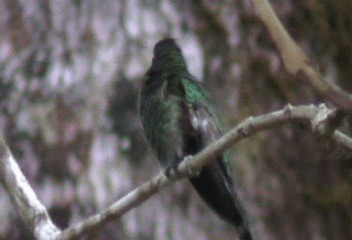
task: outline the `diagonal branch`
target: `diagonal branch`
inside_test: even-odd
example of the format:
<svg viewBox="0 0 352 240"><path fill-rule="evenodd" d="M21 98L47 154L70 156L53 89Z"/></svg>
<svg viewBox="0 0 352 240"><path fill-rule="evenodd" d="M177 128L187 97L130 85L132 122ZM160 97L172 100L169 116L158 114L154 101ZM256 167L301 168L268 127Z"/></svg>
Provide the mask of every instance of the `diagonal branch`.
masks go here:
<svg viewBox="0 0 352 240"><path fill-rule="evenodd" d="M134 208L138 206L144 202L160 190L170 184L172 181L165 176L163 172L160 172L159 174L132 191L126 195L106 209L99 213L90 217L81 223L76 226L67 229L63 231L59 239L63 240L76 239L96 230L103 227L108 222L122 216L125 213Z"/></svg>
<svg viewBox="0 0 352 240"><path fill-rule="evenodd" d="M60 231L52 222L44 205L39 200L20 169L16 161L12 155L3 138L0 135L0 180L5 189L8 193L19 214L38 240L47 240L54 239L58 235Z"/></svg>
<svg viewBox="0 0 352 240"><path fill-rule="evenodd" d="M295 76L304 77L310 86L321 95L334 103L337 107L342 109L352 115L352 95L344 91L337 86L324 80L320 73L314 67L311 60L307 56L291 37L286 30L273 10L271 4L266 0L253 0L260 17L270 33L282 57L286 70Z"/></svg>
<svg viewBox="0 0 352 240"><path fill-rule="evenodd" d="M62 240L75 239L84 235L88 232L98 229L107 222L121 216L126 212L138 206L149 198L154 194L167 186L172 182L179 178L188 176L192 173L199 171L204 166L215 160L216 157L239 141L263 130L275 127L292 122L305 122L310 124L313 130L313 124L317 124L321 127L326 124L330 122L324 120L336 112L328 108L323 104L318 107L313 105L293 107L289 105L283 109L256 117L250 117L228 132L218 140L193 157L192 159L182 162L179 166L179 175L175 177L177 179L168 180L162 172L150 180L123 197L104 211L89 218L78 225L64 230L62 234ZM330 130L331 138L338 143L344 146L352 151L352 139L340 132L335 130ZM319 114L321 122L316 121ZM330 129L330 127L324 127Z"/></svg>
<svg viewBox="0 0 352 240"><path fill-rule="evenodd" d="M250 117L228 132L218 140L190 159L181 163L178 168L178 173L170 179L166 178L163 172L161 172L150 180L141 185L101 212L88 218L81 223L61 231L53 224L44 206L40 203L35 194L20 170L4 141L0 140L0 181L4 186L14 203L20 215L33 232L36 238L40 240L54 239L66 240L77 239L93 231L99 230L108 222L121 216L133 208L137 207L159 191L178 179L187 177L195 172L199 172L202 167L208 164L216 159L216 157L236 143L258 132L292 122L304 122L310 124L312 131L330 138L350 150L352 150L352 139L335 129L339 125L335 122L341 122L341 116L334 111L328 108L323 104L318 107L313 105L306 105L294 107L288 104L284 109L255 117Z"/></svg>

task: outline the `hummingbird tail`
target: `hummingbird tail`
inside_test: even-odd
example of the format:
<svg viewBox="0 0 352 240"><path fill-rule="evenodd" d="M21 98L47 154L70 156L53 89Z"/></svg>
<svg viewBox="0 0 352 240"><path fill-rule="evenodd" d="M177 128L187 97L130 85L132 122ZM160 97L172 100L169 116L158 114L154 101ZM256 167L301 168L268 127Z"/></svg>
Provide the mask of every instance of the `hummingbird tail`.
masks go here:
<svg viewBox="0 0 352 240"><path fill-rule="evenodd" d="M253 240L253 238L251 232L250 233L248 226L246 225L244 225L240 227L237 227L239 234L239 236L240 240Z"/></svg>
<svg viewBox="0 0 352 240"><path fill-rule="evenodd" d="M232 182L228 182L226 178L221 174L219 172L219 167L217 161L208 166L204 167L201 173L196 177L190 179L192 184L198 193L203 199L220 217L234 226L237 230L240 236L240 240L253 240L252 236L245 218L245 214L241 204L239 200L236 196L232 188L233 186Z"/></svg>

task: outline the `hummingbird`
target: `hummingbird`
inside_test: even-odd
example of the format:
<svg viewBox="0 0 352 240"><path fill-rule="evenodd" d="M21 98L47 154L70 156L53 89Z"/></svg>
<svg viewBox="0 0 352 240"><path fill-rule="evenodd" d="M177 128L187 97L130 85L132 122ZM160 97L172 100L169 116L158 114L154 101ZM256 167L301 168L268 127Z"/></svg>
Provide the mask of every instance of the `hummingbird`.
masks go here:
<svg viewBox="0 0 352 240"><path fill-rule="evenodd" d="M174 168L185 158L196 154L220 137L224 131L222 125L209 94L189 71L185 59L181 50L174 39L168 38L160 41L154 46L153 58L151 66L147 71L144 77L140 98L139 109L144 132L147 140L154 151L161 166L166 170ZM203 200L223 219L236 227L241 240L252 240L253 238L248 226L244 209L234 189L234 181L229 163L230 159L229 153L223 153L210 164L206 166L194 177L190 177L190 182Z"/></svg>

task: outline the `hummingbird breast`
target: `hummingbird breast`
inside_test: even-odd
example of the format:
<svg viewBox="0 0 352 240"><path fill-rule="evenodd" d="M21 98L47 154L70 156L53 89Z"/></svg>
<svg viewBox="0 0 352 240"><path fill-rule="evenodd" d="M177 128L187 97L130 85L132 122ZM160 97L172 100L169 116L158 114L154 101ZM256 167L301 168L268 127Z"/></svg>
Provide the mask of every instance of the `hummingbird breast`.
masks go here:
<svg viewBox="0 0 352 240"><path fill-rule="evenodd" d="M156 153L161 166L165 168L183 159L183 138L181 129L179 127L179 123L182 118L182 98L174 94L165 91L167 86L162 84L156 88L148 87L144 88L141 95L141 99L140 113L142 117L142 122L147 140L149 141L151 146Z"/></svg>

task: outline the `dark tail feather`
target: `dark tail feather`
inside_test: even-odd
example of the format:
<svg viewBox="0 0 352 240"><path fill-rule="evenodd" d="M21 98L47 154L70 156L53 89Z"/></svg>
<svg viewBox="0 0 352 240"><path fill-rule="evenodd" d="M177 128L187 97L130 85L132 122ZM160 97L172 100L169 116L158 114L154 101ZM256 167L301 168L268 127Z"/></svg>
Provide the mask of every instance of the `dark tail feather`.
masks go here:
<svg viewBox="0 0 352 240"><path fill-rule="evenodd" d="M234 193L232 179L228 179L223 173L219 165L217 162L205 167L197 177L189 179L198 193L209 206L222 218L228 222L235 226L239 233L241 240L254 240L250 232L244 215L244 211L241 205L239 200Z"/></svg>
<svg viewBox="0 0 352 240"><path fill-rule="evenodd" d="M248 226L246 230L241 232L240 235L240 239L243 240L253 240L253 238L249 230L248 231Z"/></svg>

